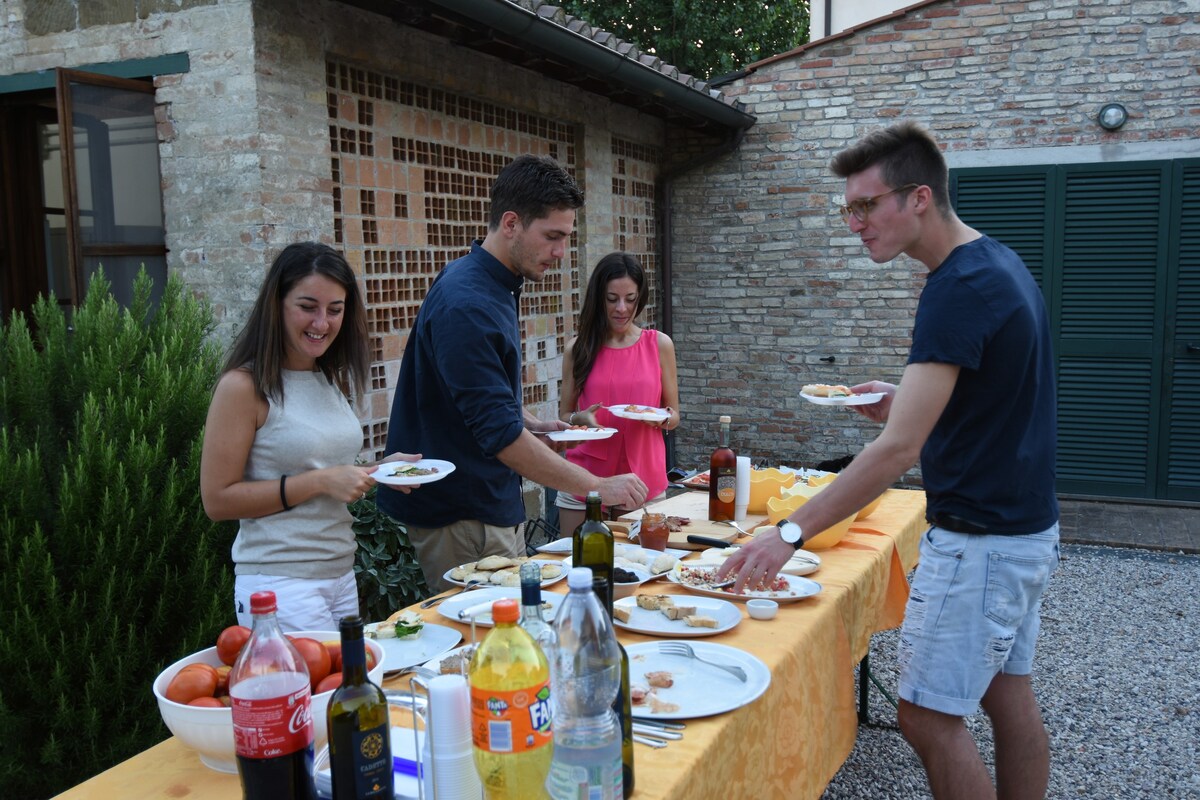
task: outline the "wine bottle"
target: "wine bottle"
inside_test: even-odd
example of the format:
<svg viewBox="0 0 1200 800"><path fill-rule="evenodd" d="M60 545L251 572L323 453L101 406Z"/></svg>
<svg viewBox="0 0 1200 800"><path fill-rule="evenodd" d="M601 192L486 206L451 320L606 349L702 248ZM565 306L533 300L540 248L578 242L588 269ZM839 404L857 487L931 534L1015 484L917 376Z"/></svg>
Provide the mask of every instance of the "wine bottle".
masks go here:
<svg viewBox="0 0 1200 800"><path fill-rule="evenodd" d="M601 497L598 491L592 491L587 494L585 521L574 531L572 546L572 567L590 567L594 578L602 578L605 583L604 592L597 592L602 604L611 604L613 585L614 539L612 531L603 521L602 514Z"/></svg>
<svg viewBox="0 0 1200 800"><path fill-rule="evenodd" d="M367 678L362 620L358 617L342 618L339 626L342 647L343 677L341 685L335 689L329 703L327 715L333 794L334 800L390 799L394 796L392 758L390 746L390 724L388 703L382 690Z"/></svg>
<svg viewBox="0 0 1200 800"><path fill-rule="evenodd" d="M736 479L736 453L729 445L731 417L722 415L719 419L720 425L719 444L710 457L709 486L709 519L713 521L735 521Z"/></svg>

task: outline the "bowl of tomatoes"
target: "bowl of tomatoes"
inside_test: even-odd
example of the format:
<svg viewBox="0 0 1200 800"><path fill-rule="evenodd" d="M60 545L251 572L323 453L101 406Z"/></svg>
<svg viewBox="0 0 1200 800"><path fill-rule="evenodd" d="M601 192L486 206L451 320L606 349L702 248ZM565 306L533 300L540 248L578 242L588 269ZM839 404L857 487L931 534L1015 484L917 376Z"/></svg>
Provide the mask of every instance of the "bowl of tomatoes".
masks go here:
<svg viewBox="0 0 1200 800"><path fill-rule="evenodd" d="M164 723L183 744L198 753L203 764L216 771L237 774L237 769L228 686L228 677L233 663L249 635L249 630L240 626L230 626L218 637L217 645L184 657L164 669L153 682L153 691ZM308 665L310 678L316 678L312 685L311 711L314 723L314 751L320 750L327 741L327 709L333 690L340 684L341 674L340 634L335 631L300 631L287 634ZM383 674L384 651L376 641L366 638L368 676L373 683L380 684Z"/></svg>

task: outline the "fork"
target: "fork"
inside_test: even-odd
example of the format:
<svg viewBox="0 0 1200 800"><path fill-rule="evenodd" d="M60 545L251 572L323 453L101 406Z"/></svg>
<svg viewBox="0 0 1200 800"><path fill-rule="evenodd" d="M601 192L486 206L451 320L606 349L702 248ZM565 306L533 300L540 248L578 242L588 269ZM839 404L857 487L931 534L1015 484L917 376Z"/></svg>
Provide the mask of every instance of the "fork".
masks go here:
<svg viewBox="0 0 1200 800"><path fill-rule="evenodd" d="M692 647L685 642L669 641L659 643L659 650L661 654L685 657L700 661L724 670L735 676L743 683L747 683L747 675L743 669L735 665L724 664L708 660L697 655Z"/></svg>
<svg viewBox="0 0 1200 800"><path fill-rule="evenodd" d="M754 537L754 534L746 530L736 523L736 522L728 520L720 520L719 523L727 525L733 528L743 535L750 537Z"/></svg>
<svg viewBox="0 0 1200 800"><path fill-rule="evenodd" d="M469 582L458 591L428 599L419 604L419 608L423 609L427 609L435 605L448 598L475 588L483 584L482 581L475 580Z"/></svg>

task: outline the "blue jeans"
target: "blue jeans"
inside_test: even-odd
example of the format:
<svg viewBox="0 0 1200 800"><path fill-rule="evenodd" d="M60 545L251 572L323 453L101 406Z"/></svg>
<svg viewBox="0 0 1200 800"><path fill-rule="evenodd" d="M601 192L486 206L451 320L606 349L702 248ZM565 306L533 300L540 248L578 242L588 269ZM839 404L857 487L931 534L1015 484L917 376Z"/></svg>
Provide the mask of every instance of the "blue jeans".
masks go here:
<svg viewBox="0 0 1200 800"><path fill-rule="evenodd" d="M1058 523L1043 532L1023 535L962 534L935 527L928 529L920 545L920 561L913 582L901 632L899 697L918 706L957 716L972 715L996 674L1030 675L1039 626L1041 597L1059 560Z"/></svg>

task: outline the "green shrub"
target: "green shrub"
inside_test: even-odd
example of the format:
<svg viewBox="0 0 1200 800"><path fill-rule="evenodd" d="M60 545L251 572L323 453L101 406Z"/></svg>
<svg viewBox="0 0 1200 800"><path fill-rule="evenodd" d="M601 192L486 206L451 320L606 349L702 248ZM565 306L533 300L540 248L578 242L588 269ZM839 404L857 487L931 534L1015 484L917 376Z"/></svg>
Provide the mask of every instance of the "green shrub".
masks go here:
<svg viewBox="0 0 1200 800"><path fill-rule="evenodd" d="M404 526L376 507L375 496L377 489L373 487L364 498L350 504L350 510L355 519L353 526L358 544L354 568L359 592L360 606L365 619L373 621L384 620L396 611L428 596L429 592Z"/></svg>
<svg viewBox="0 0 1200 800"><path fill-rule="evenodd" d="M237 524L211 522L202 510L198 489L202 431L221 353L208 338L213 322L208 306L190 297L177 278L171 279L157 309L149 303L151 283L144 273L135 282L135 300L127 310L117 306L102 275L92 281L83 304L68 318L53 298L38 300L30 321L16 313L0 331L0 603L0 783L7 797L45 797L63 790L168 737L149 687L157 673L174 659L212 644L217 633L232 621L232 573L228 555Z"/></svg>

